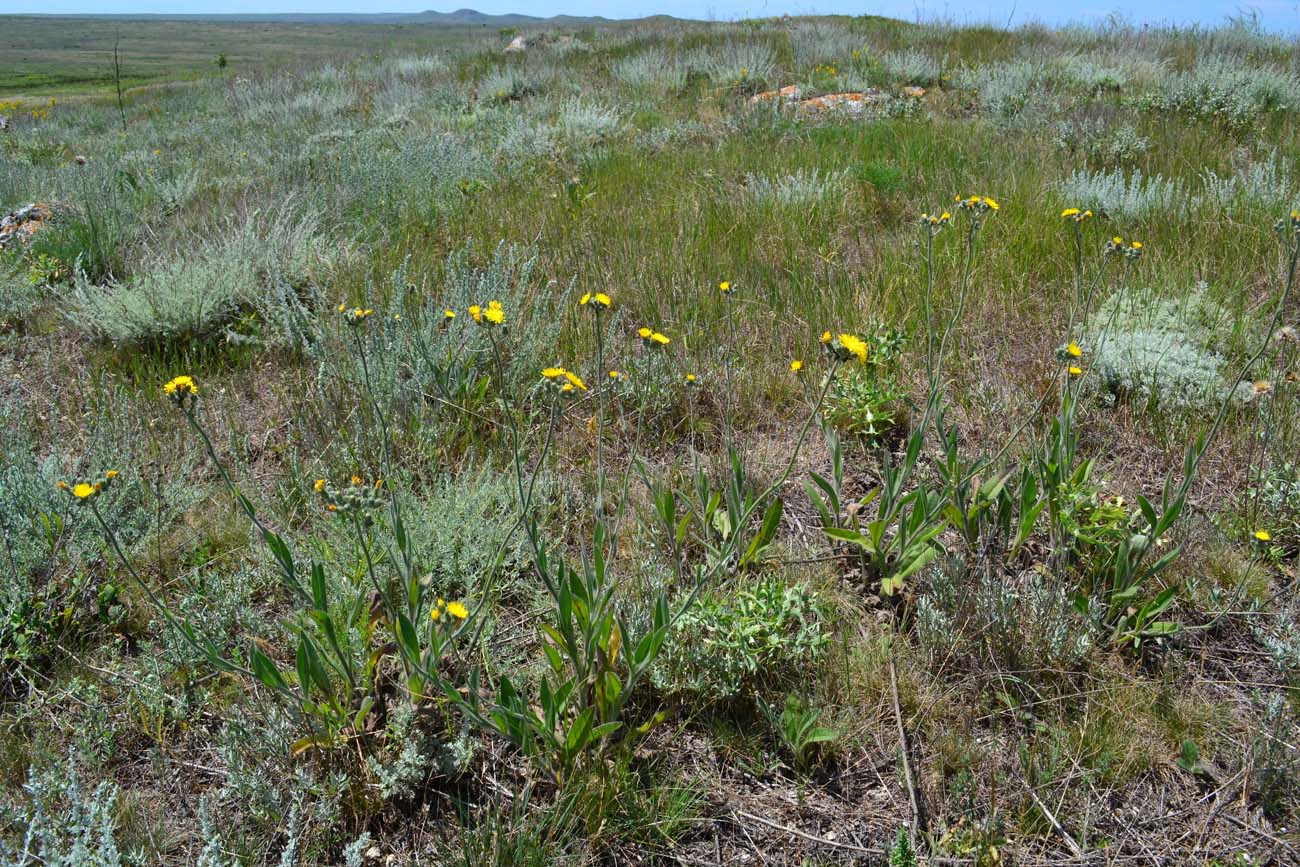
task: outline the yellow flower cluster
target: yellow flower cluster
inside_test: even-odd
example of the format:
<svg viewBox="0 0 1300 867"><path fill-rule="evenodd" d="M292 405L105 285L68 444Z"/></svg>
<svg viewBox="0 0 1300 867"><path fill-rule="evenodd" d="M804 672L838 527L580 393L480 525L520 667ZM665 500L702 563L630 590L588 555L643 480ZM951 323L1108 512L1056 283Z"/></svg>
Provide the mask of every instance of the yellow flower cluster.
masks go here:
<svg viewBox="0 0 1300 867"><path fill-rule="evenodd" d="M952 219L951 212L944 211L940 214L921 213L920 221L923 226L928 226L932 231L936 231L947 225L951 224Z"/></svg>
<svg viewBox="0 0 1300 867"><path fill-rule="evenodd" d="M485 308L478 305L472 305L467 309L470 315L476 323L493 327L502 325L505 320L504 310L500 302L494 299Z"/></svg>
<svg viewBox="0 0 1300 867"><path fill-rule="evenodd" d="M588 306L593 303L599 307L609 308L612 302L609 295L602 292L593 293L587 292L579 300L580 306Z"/></svg>
<svg viewBox="0 0 1300 867"><path fill-rule="evenodd" d="M342 489L335 489L323 478L316 479L313 485L313 490L320 495L327 511L346 514L355 513L362 514L382 506L383 500L381 493L383 485L383 479L377 479L372 483L368 483L360 476L354 474L350 477L348 485ZM370 519L366 518L367 525Z"/></svg>
<svg viewBox="0 0 1300 867"><path fill-rule="evenodd" d="M446 602L443 598L438 598L435 605L430 613L430 619L436 622L441 620L444 614L448 615L456 620L463 621L468 617L468 611L465 605L458 601Z"/></svg>
<svg viewBox="0 0 1300 867"><path fill-rule="evenodd" d="M339 303L337 310L347 323L354 326L362 324L366 319L373 315L374 311L372 308L348 308L345 303Z"/></svg>
<svg viewBox="0 0 1300 867"><path fill-rule="evenodd" d="M1067 208L1061 212L1061 218L1072 218L1076 223L1081 223L1088 219L1092 218L1094 215L1091 210L1081 210L1078 208Z"/></svg>
<svg viewBox="0 0 1300 867"><path fill-rule="evenodd" d="M577 374L562 367L557 366L543 369L541 373L544 380L553 384L563 392L586 391L588 389L585 383ZM611 372L612 378L616 372Z"/></svg>
<svg viewBox="0 0 1300 867"><path fill-rule="evenodd" d="M79 501L85 502L97 496L110 486L119 474L117 470L109 470L101 478L90 481L84 481L71 485L65 481L61 480L56 483L56 487Z"/></svg>
<svg viewBox="0 0 1300 867"><path fill-rule="evenodd" d="M1141 255L1144 247L1143 243L1139 241L1133 241L1125 242L1123 238L1119 236L1114 236L1107 244L1105 250L1106 254L1121 255L1128 259L1136 259Z"/></svg>
<svg viewBox="0 0 1300 867"><path fill-rule="evenodd" d="M826 348L828 355L839 361L847 361L855 357L859 363L866 364L868 353L868 347L866 343L855 335L844 333L834 335L829 331L825 331L821 337L821 342Z"/></svg>
<svg viewBox="0 0 1300 867"><path fill-rule="evenodd" d="M969 211L977 216L981 216L989 212L995 212L999 210L999 204L993 199L987 196L972 195L964 198L958 194L954 199L959 208Z"/></svg>
<svg viewBox="0 0 1300 867"><path fill-rule="evenodd" d="M671 343L671 339L662 333L653 330L647 327L643 327L638 330L638 334L647 345L652 348L666 346Z"/></svg>

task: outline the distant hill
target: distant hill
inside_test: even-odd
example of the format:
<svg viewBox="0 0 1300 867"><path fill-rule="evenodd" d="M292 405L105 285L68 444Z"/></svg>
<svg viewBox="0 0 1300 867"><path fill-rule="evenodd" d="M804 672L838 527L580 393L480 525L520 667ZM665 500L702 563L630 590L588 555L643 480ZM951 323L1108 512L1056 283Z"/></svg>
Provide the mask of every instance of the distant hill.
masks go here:
<svg viewBox="0 0 1300 867"><path fill-rule="evenodd" d="M315 24L419 24L423 25L491 28L539 26L543 25L584 26L605 23L611 20L602 16L585 17L562 15L547 18L515 13L497 15L482 13L472 9L459 9L451 12L429 10L411 13L280 13L176 14L163 13L145 14L80 14L73 16L33 16L25 14L19 17L68 17L116 20L165 20L235 22ZM653 16L657 20L670 20L671 16Z"/></svg>

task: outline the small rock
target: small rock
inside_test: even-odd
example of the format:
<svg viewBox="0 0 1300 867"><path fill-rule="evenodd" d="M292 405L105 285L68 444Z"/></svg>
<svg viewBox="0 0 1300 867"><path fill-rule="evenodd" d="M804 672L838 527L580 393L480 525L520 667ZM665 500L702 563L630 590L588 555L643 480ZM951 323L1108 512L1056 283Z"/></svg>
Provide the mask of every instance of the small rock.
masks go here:
<svg viewBox="0 0 1300 867"><path fill-rule="evenodd" d="M790 85L777 90L761 92L750 97L749 103L753 105L773 101L782 103L799 101L801 94L801 89L796 85Z"/></svg>
<svg viewBox="0 0 1300 867"><path fill-rule="evenodd" d="M0 249L19 244L26 244L34 234L44 228L52 213L50 206L44 203L37 202L25 205L0 218Z"/></svg>
<svg viewBox="0 0 1300 867"><path fill-rule="evenodd" d="M886 94L878 90L871 90L863 92L853 92L830 94L801 101L799 108L801 113L813 114L828 112L841 112L854 115L862 113L867 107L881 105L887 98Z"/></svg>
<svg viewBox="0 0 1300 867"><path fill-rule="evenodd" d="M917 86L904 86L900 91L902 96L910 98L919 99L925 96L927 92L925 88Z"/></svg>
<svg viewBox="0 0 1300 867"><path fill-rule="evenodd" d="M75 155L73 161L77 166L83 166L87 164L88 161L86 157L82 155Z"/></svg>
<svg viewBox="0 0 1300 867"><path fill-rule="evenodd" d="M523 36L516 36L506 47L504 50L507 53L518 53L523 52L528 48L528 44Z"/></svg>

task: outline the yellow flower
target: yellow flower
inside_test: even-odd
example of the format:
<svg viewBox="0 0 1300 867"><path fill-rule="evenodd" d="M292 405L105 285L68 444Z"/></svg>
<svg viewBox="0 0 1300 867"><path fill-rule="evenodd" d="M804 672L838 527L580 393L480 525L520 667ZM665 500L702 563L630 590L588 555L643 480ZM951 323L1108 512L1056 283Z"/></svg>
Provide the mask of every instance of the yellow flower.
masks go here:
<svg viewBox="0 0 1300 867"><path fill-rule="evenodd" d="M438 621L441 616L441 609L437 607L431 608L430 616L433 621Z"/></svg>
<svg viewBox="0 0 1300 867"><path fill-rule="evenodd" d="M651 337L653 333L651 329L647 327L643 327L637 331L640 337L647 340Z"/></svg>
<svg viewBox="0 0 1300 867"><path fill-rule="evenodd" d="M352 485L358 485L362 484L362 478L356 475L353 475L350 480Z"/></svg>
<svg viewBox="0 0 1300 867"><path fill-rule="evenodd" d="M625 377L620 371L616 370L611 370L608 375L610 379L616 381L621 380Z"/></svg>
<svg viewBox="0 0 1300 867"><path fill-rule="evenodd" d="M319 493L323 492L326 484L326 480L322 478L316 479L313 487L316 492Z"/></svg>
<svg viewBox="0 0 1300 867"><path fill-rule="evenodd" d="M585 306L589 303L592 297L592 293L589 292L582 295L579 301L579 305Z"/></svg>
<svg viewBox="0 0 1300 867"><path fill-rule="evenodd" d="M685 381L689 384L695 384L697 380L696 374L691 373L687 373L685 377Z"/></svg>
<svg viewBox="0 0 1300 867"><path fill-rule="evenodd" d="M601 292L596 292L593 299L597 303L607 308L611 306L612 302L610 297L608 294Z"/></svg>
<svg viewBox="0 0 1300 867"><path fill-rule="evenodd" d="M1266 543L1271 541L1271 535L1269 531L1265 530L1258 530L1254 532L1254 537L1257 541Z"/></svg>
<svg viewBox="0 0 1300 867"><path fill-rule="evenodd" d="M182 397L186 395L197 395L198 391L197 383L188 375L182 375L174 378L162 386L165 394Z"/></svg>
<svg viewBox="0 0 1300 867"><path fill-rule="evenodd" d="M1253 394L1259 396L1269 394L1272 390L1272 382L1264 379L1253 381L1252 386Z"/></svg>
<svg viewBox="0 0 1300 867"><path fill-rule="evenodd" d="M585 391L587 387L581 378L576 374L571 371L565 370L564 375L568 384L574 388Z"/></svg>
<svg viewBox="0 0 1300 867"><path fill-rule="evenodd" d="M1076 216L1080 214L1080 209L1076 208L1068 208L1063 210L1060 217L1064 218Z"/></svg>
<svg viewBox="0 0 1300 867"><path fill-rule="evenodd" d="M1070 376L1080 376L1084 373L1083 369L1077 366L1071 366L1067 369Z"/></svg>
<svg viewBox="0 0 1300 867"><path fill-rule="evenodd" d="M730 292L732 285L730 281L724 281L719 284L719 288L721 292L725 294Z"/></svg>
<svg viewBox="0 0 1300 867"><path fill-rule="evenodd" d="M1120 236L1116 236L1112 238L1112 242L1114 245L1119 246L1123 244L1123 240Z"/></svg>
<svg viewBox="0 0 1300 867"><path fill-rule="evenodd" d="M820 342L824 344L828 344L833 340L831 332L828 330L824 331L820 338Z"/></svg>
<svg viewBox="0 0 1300 867"><path fill-rule="evenodd" d="M990 209L994 211L999 210L999 204L993 199L989 197L985 196L982 200L985 205Z"/></svg>
<svg viewBox="0 0 1300 867"><path fill-rule="evenodd" d="M457 316L456 312L450 309L446 309L444 312L444 320L453 320Z"/></svg>
<svg viewBox="0 0 1300 867"><path fill-rule="evenodd" d="M489 306L483 313L483 318L492 325L497 326L503 324L505 317L504 311L498 302L493 302Z"/></svg>
<svg viewBox="0 0 1300 867"><path fill-rule="evenodd" d="M96 492L96 488L87 483L83 482L77 484L72 490L73 495L78 498L83 500L92 497Z"/></svg>
<svg viewBox="0 0 1300 867"><path fill-rule="evenodd" d="M67 482L63 480L61 480L56 483L56 487L62 490L68 490L69 486Z"/></svg>
<svg viewBox="0 0 1300 867"><path fill-rule="evenodd" d="M803 360L795 359L790 362L789 368L792 372L797 373L801 371L803 366Z"/></svg>
<svg viewBox="0 0 1300 867"><path fill-rule="evenodd" d="M662 333L655 332L655 333L651 335L651 340L660 345L668 345L672 340Z"/></svg>
<svg viewBox="0 0 1300 867"><path fill-rule="evenodd" d="M454 601L447 604L446 609L447 613L460 620L466 619L468 615L468 611L462 602Z"/></svg>
<svg viewBox="0 0 1300 867"><path fill-rule="evenodd" d="M473 305L468 308L468 312L474 320L476 322L481 322L481 307L478 305Z"/></svg>
<svg viewBox="0 0 1300 867"><path fill-rule="evenodd" d="M1133 250L1139 250L1143 248L1142 242L1134 241L1130 245Z"/></svg>
<svg viewBox="0 0 1300 867"><path fill-rule="evenodd" d="M341 313L345 312L346 308L346 304L342 302L339 303L337 310L340 314Z"/></svg>
<svg viewBox="0 0 1300 867"><path fill-rule="evenodd" d="M549 367L542 369L541 374L544 378L553 379L563 377L566 371L561 367Z"/></svg>
<svg viewBox="0 0 1300 867"><path fill-rule="evenodd" d="M1072 340L1068 345L1067 352L1072 358L1080 358L1082 355L1082 351L1076 342Z"/></svg>
<svg viewBox="0 0 1300 867"><path fill-rule="evenodd" d="M109 480L113 480L119 475L118 471L114 469L106 472L106 478Z"/></svg>
<svg viewBox="0 0 1300 867"><path fill-rule="evenodd" d="M856 357L860 363L865 363L867 359L867 347L866 343L854 335L850 334L840 334L838 338L840 343L848 353Z"/></svg>

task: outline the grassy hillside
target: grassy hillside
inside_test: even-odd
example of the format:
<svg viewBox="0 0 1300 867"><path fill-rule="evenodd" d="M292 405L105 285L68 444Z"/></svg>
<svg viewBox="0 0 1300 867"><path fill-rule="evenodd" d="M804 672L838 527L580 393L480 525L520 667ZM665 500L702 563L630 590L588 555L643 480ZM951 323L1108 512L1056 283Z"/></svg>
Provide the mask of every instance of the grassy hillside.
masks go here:
<svg viewBox="0 0 1300 867"><path fill-rule="evenodd" d="M842 18L536 29L526 52L505 53L503 36L392 27L153 22L129 51L134 86L121 103L92 76L115 25L101 21L0 47L0 66L47 78L1 88L77 87L78 100L0 97L0 214L21 213L0 231L0 531L0 863L24 865L727 864L1293 864L1300 861L1300 744L1298 322L1300 44L1238 25L1217 30L970 28ZM794 84L801 98L857 94L808 104L763 95Z"/></svg>

